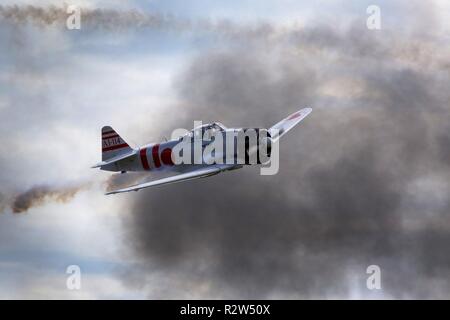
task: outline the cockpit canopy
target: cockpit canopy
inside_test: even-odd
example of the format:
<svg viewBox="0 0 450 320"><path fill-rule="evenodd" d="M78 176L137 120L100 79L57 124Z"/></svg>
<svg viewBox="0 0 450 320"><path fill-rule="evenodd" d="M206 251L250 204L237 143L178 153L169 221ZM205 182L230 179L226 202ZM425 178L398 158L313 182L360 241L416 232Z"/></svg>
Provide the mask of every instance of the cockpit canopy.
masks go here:
<svg viewBox="0 0 450 320"><path fill-rule="evenodd" d="M212 122L214 123L207 124L197 127L193 129L186 134L193 138L197 140L197 139L201 139L204 137L205 139L209 139L213 136L218 132L224 131L226 128L224 125L219 122ZM206 131L206 136L205 134Z"/></svg>

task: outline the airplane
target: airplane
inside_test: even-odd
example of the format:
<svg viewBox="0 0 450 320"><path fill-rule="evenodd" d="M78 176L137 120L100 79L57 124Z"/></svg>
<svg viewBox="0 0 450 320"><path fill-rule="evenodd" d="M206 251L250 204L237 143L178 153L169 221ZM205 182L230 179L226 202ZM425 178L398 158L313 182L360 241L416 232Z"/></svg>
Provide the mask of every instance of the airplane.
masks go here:
<svg viewBox="0 0 450 320"><path fill-rule="evenodd" d="M92 167L107 171L126 173L127 172L153 172L176 173L175 175L107 192L106 195L135 191L146 188L212 176L225 171L239 169L245 165L254 164L264 164L270 160L272 145L313 111L311 108L304 108L283 119L267 130L259 128L228 128L219 122L214 122L196 127L179 138L164 142L147 144L137 148L133 148L113 129L109 126L104 126L101 131L102 139L102 161ZM244 137L244 155L238 152L242 150L234 144L227 149L227 136L233 137L235 143L237 138L242 132ZM207 148L212 149L212 142L217 142L216 147L223 145L227 152L216 151L209 154L205 152ZM250 145L251 136L248 132L253 132L256 139L256 145ZM185 155L189 161L180 162L179 156ZM175 157L175 150L183 150L178 152L178 158ZM196 153L195 148L199 148L200 152ZM215 161L220 158L224 161Z"/></svg>

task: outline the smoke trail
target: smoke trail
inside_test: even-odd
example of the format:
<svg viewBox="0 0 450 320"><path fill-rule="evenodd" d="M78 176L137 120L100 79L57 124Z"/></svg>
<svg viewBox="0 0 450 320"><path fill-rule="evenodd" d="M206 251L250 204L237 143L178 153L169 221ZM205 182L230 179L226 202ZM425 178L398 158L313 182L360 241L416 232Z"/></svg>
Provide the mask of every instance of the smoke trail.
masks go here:
<svg viewBox="0 0 450 320"><path fill-rule="evenodd" d="M0 193L0 212L5 212L3 211L10 207L13 213L23 213L35 207L41 206L51 202L66 203L70 202L78 193L84 190L90 190L94 185L98 185L101 189L105 188L108 191L139 183L149 179L148 174L136 173L129 173L125 174L112 174L103 180L97 181L98 182L93 181L82 183L63 186L41 185L37 185L16 194L10 197ZM95 189L95 192L99 192L100 190Z"/></svg>
<svg viewBox="0 0 450 320"><path fill-rule="evenodd" d="M176 17L170 14L154 13L136 10L121 11L112 9L98 9L80 8L82 28L93 29L100 29L104 31L120 31L143 28L182 31L199 30L232 33L238 31L238 27L230 21L222 20L215 22L206 19L192 20L185 18ZM50 26L65 26L66 21L70 14L67 11L67 7L58 7L54 6L44 7L39 7L30 5L26 6L0 6L0 18L8 22L15 24L23 24L30 23L41 27ZM261 29L266 29L267 26L263 27L258 26L253 32L257 32Z"/></svg>
<svg viewBox="0 0 450 320"><path fill-rule="evenodd" d="M137 11L130 11L126 12L109 9L92 9L82 8L81 12L83 24L91 28L120 29L132 27L161 27L164 25L173 24L172 19L163 15L144 13ZM41 26L64 25L69 15L67 12L67 7L58 7L54 6L44 7L38 7L30 5L26 6L0 6L0 17L7 21L18 24L32 23Z"/></svg>
<svg viewBox="0 0 450 320"><path fill-rule="evenodd" d="M35 186L25 191L20 193L14 197L10 205L11 208L14 213L20 213L25 212L32 208L39 206L52 201L54 202L65 203L73 199L74 196L80 191L88 187L90 184L81 184L83 185L78 185L62 187L54 187L46 185Z"/></svg>
<svg viewBox="0 0 450 320"><path fill-rule="evenodd" d="M103 180L97 181L93 181L63 186L41 185L34 186L26 190L16 194L12 197L7 197L0 193L0 213L8 207L10 207L13 213L20 213L25 212L35 207L43 205L50 202L67 203L71 201L79 192L89 190L96 185L106 189L108 191L119 188L142 182L144 180L149 178L148 174L134 173L130 173L126 174L112 174ZM100 191L96 189L95 192Z"/></svg>
<svg viewBox="0 0 450 320"><path fill-rule="evenodd" d="M23 213L33 208L53 202L62 203L69 203L80 191L93 190L93 186L99 186L92 192L101 192L105 189L108 191L143 182L151 178L147 174L135 173L128 173L126 174L112 174L103 180L72 184L64 186L48 185L37 185L23 191L16 193L11 196L7 196L6 194L0 193L0 213L3 213L6 209L10 208L13 213Z"/></svg>

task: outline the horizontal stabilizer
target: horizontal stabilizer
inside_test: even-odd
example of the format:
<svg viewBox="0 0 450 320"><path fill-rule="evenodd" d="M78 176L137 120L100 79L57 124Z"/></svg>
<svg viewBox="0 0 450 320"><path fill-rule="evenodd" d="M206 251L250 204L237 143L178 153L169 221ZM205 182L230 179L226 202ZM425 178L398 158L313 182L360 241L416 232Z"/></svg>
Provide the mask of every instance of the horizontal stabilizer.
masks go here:
<svg viewBox="0 0 450 320"><path fill-rule="evenodd" d="M118 161L123 160L130 157L135 155L136 154L136 150L135 150L131 149L133 150L127 152L123 154L120 154L109 159L96 164L90 168L96 168L114 163Z"/></svg>

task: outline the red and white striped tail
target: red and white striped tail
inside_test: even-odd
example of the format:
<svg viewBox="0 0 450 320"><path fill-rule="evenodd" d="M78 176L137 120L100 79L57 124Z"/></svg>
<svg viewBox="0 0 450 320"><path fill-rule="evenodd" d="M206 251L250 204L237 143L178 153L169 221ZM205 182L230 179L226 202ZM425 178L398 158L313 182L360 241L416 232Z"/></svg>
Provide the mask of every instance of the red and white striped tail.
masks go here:
<svg viewBox="0 0 450 320"><path fill-rule="evenodd" d="M114 157L118 155L132 150L130 146L124 141L116 131L109 126L104 126L102 129L102 161L105 161Z"/></svg>

